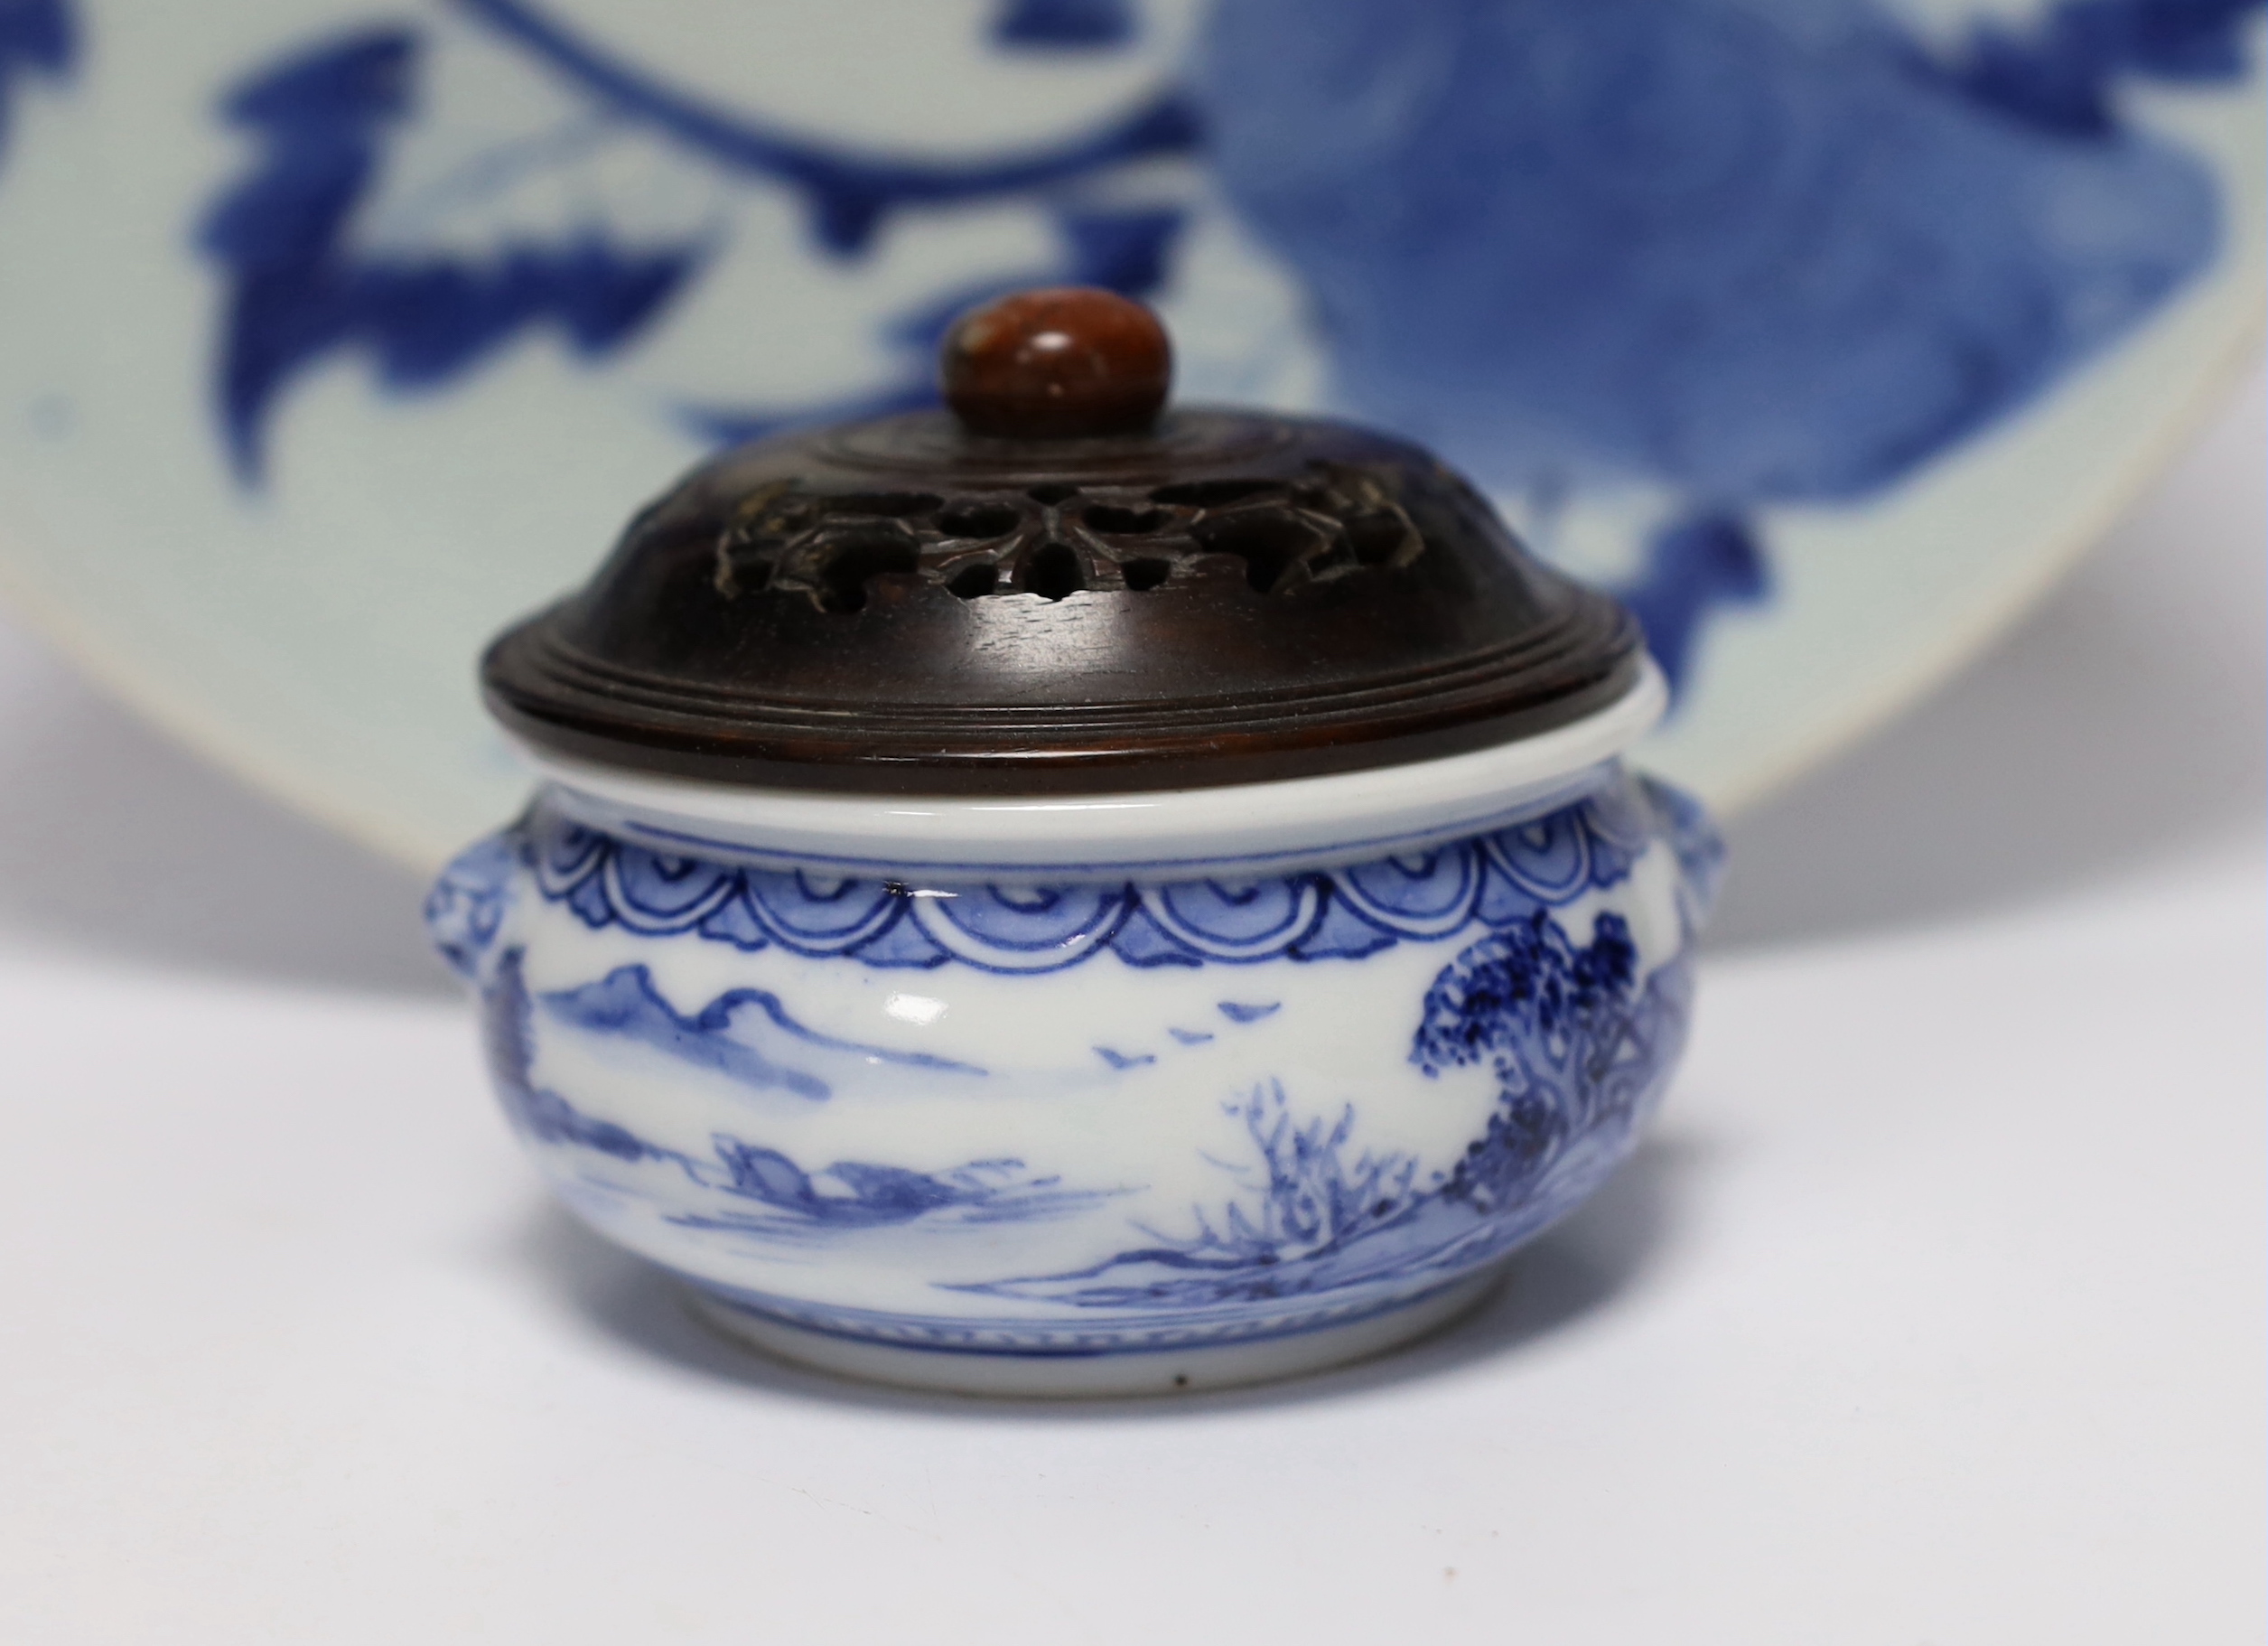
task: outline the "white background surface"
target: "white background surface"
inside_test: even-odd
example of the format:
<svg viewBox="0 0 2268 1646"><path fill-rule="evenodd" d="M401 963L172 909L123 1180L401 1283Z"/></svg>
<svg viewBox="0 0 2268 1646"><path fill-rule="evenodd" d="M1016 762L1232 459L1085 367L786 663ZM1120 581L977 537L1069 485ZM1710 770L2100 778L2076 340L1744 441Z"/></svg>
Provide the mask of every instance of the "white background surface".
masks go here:
<svg viewBox="0 0 2268 1646"><path fill-rule="evenodd" d="M0 628L0 1639L10 1642L1379 1641L1796 1643L2254 1641L2262 1632L2263 1298L2263 400L2258 379L2179 471L2024 630L1916 716L1733 830L1737 874L1713 942L1694 1052L1654 1139L1597 1201L1527 1253L1498 1300L1451 1333L1384 1361L1265 1391L1091 1408L1003 1407L870 1391L770 1365L709 1339L641 1272L544 1207L481 1087L468 1017L415 935L416 886L180 757L77 684L32 640Z"/></svg>

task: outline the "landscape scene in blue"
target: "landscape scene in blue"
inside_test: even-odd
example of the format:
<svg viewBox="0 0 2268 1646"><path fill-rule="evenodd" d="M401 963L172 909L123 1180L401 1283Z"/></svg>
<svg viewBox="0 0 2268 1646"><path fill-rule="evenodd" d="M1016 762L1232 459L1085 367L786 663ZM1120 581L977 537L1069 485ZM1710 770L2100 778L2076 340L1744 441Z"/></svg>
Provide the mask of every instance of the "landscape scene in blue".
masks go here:
<svg viewBox="0 0 2268 1646"><path fill-rule="evenodd" d="M1691 985L1682 959L1636 985L1636 951L1619 918L1601 914L1589 945L1575 946L1554 920L1541 913L1468 944L1437 977L1420 1006L1409 1058L1426 1075L1485 1064L1498 1090L1487 1127L1451 1167L1422 1175L1414 1157L1350 1149L1357 1108L1329 1118L1302 1117L1279 1081L1230 1103L1252 1145L1247 1160L1214 1162L1224 1176L1220 1201L1190 1208L1194 1232L1142 1229L1140 1242L1078 1272L953 1286L954 1290L1115 1311L1210 1311L1367 1287L1402 1290L1458 1275L1527 1238L1574 1206L1621 1160L1677 1057ZM541 1021L636 1041L751 1087L824 1102L832 1095L823 1074L767 1059L733 1020L755 997L743 990L686 1017L662 1001L644 967L627 967L584 988L531 996L517 949L499 956L482 993L490 1070L514 1125L535 1142L580 1150L624 1164L663 1163L707 1193L702 1210L670 1214L677 1225L804 1245L845 1231L935 1220L996 1223L1064 1217L1141 1186L1070 1184L1013 1158L980 1159L941 1173L855 1160L811 1166L765 1143L719 1131L700 1155L655 1143L625 1126L594 1118L531 1072ZM761 1010L798 1039L854 1052L872 1052L812 1034L767 996Z"/></svg>
<svg viewBox="0 0 2268 1646"><path fill-rule="evenodd" d="M855 263L894 213L1019 198L1042 206L1057 226L1057 257L986 290L940 291L888 323L902 373L839 404L679 407L685 424L715 439L929 403L932 346L953 313L1007 285L1076 280L1147 297L1171 288L1184 211L1098 208L1092 183L1136 163L1188 154L1302 286L1338 409L1425 441L1490 488L1549 503L1595 484L1636 479L1685 499L1624 590L1674 680L1684 677L1703 613L1769 593L1758 508L1869 497L2018 406L2131 329L2210 260L2221 229L2210 176L2196 159L2119 121L2115 90L2128 81L2217 84L2242 76L2244 30L2263 0L2067 0L2021 23L1981 20L1955 44L1926 42L1866 0L1215 0L1184 65L1146 104L1041 151L951 164L837 149L649 77L530 0L436 0L574 95L609 129L662 136L690 167L786 185L802 199L814 247ZM351 351L397 391L443 389L529 326L547 326L593 359L629 347L733 251L704 240L632 250L596 220L565 242L518 244L494 258L354 253L348 229L398 135L416 121L429 30L407 11L250 69L219 106L250 144L247 166L206 217L201 244L229 277L215 401L229 454L247 484L261 480L266 432L293 381L326 356ZM1001 0L991 24L993 49L1046 60L1127 50L1144 28L1134 0ZM0 19L57 10L19 0Z"/></svg>
<svg viewBox="0 0 2268 1646"><path fill-rule="evenodd" d="M531 1076L537 1013L588 1033L635 1041L760 1090L782 1090L810 1101L825 1101L833 1094L826 1076L813 1068L773 1061L752 1046L735 1019L751 1005L804 1044L916 1067L947 1068L982 1078L984 1071L835 1041L795 1024L774 997L743 990L723 996L692 1018L680 1015L659 996L645 967L625 968L586 987L533 998L526 986L518 950L499 955L483 987L483 1017L491 1076L515 1126L536 1142L579 1148L622 1164L655 1162L676 1167L690 1183L713 1192L712 1211L673 1218L684 1226L733 1230L770 1240L805 1240L839 1230L905 1223L947 1212L963 1220L999 1222L1060 1215L1108 1197L1110 1191L1072 1190L1011 1158L975 1161L938 1174L882 1164L845 1160L807 1169L781 1151L723 1133L712 1136L710 1152L701 1156L651 1142L620 1124L596 1119Z"/></svg>
<svg viewBox="0 0 2268 1646"><path fill-rule="evenodd" d="M1601 914L1590 945L1577 947L1552 917L1543 913L1470 944L1439 974L1424 999L1409 1057L1428 1077L1479 1063L1491 1071L1498 1093L1486 1127L1451 1169L1422 1177L1413 1157L1349 1150L1358 1113L1351 1105L1333 1118L1300 1118L1279 1082L1237 1104L1252 1146L1248 1162L1221 1164L1232 1191L1216 1209L1196 1208L1193 1237L1153 1230L1153 1239L1076 1273L1020 1278L956 1289L1104 1309L1209 1310L1241 1305L1274 1305L1355 1287L1409 1288L1460 1277L1554 1222L1595 1188L1626 1155L1680 1052L1692 981L1682 957L1636 985L1636 951L1619 916Z"/></svg>
<svg viewBox="0 0 2268 1646"><path fill-rule="evenodd" d="M1429 851L1248 883L1025 887L983 901L975 884L918 900L895 883L824 879L695 857L662 857L537 808L526 821L468 850L438 881L426 909L435 946L481 991L493 1074L516 1126L534 1141L592 1156L583 1178L611 1198L647 1193L607 1167L663 1165L700 1191L693 1208L663 1213L680 1227L802 1247L877 1228L1018 1221L1069 1216L1146 1188L1140 1183L1069 1183L1041 1164L995 1157L929 1172L881 1161L803 1162L762 1136L763 1107L690 1153L598 1117L535 1074L537 1044L556 1031L706 1071L752 1098L811 1105L919 1086L944 1101L1000 1077L966 1061L865 1044L815 1030L777 993L743 987L680 1009L636 960L574 987L530 991L507 918L514 897L531 895L594 931L624 931L651 941L779 946L840 966L980 965L1003 949L1063 949L1068 917L1089 938L1041 970L1095 962L1206 968L1221 977L1210 1017L1164 1025L1158 1045L1093 1048L1114 1075L1274 1019L1269 968L1358 965L1403 942L1438 943L1449 957L1409 1008L1408 1061L1425 1079L1480 1068L1495 1087L1488 1118L1458 1158L1442 1163L1359 1146L1360 1102L1319 1113L1280 1079L1220 1097L1247 1145L1240 1155L1205 1156L1220 1190L1154 1226L1128 1216L1126 1244L1078 1271L931 1284L955 1291L1158 1319L1274 1318L1296 1299L1402 1296L1451 1281L1542 1230L1593 1189L1627 1153L1679 1052L1692 985L1685 953L1641 977L1639 949L1623 916L1600 910L1579 944L1561 917L1571 905L1629 881L1651 841L1666 840L1692 899L1688 927L1711 898L1722 851L1699 808L1664 785L1638 780L1610 784L1550 814ZM911 911L973 902L985 947L975 959L935 944L925 960L889 934Z"/></svg>

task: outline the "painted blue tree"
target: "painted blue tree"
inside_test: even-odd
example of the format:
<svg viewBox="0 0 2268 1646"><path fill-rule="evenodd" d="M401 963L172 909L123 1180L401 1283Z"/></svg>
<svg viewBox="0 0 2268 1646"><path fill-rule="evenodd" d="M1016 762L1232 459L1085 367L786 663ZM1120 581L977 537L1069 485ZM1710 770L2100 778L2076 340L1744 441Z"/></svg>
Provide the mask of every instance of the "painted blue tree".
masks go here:
<svg viewBox="0 0 2268 1646"><path fill-rule="evenodd" d="M1584 1131L1602 1125L1627 1134L1645 1090L1647 1063L1636 1080L1620 1078L1629 1044L1627 1033L1638 957L1625 921L1612 914L1600 916L1591 944L1578 949L1550 917L1540 912L1530 920L1474 943L1441 974L1428 993L1411 1056L1429 1077L1475 1064L1487 1064L1498 1084L1498 1099L1482 1135L1470 1145L1441 1191L1443 1199L1489 1214L1518 1205L1556 1156Z"/></svg>
<svg viewBox="0 0 2268 1646"><path fill-rule="evenodd" d="M1771 503L1860 500L1896 482L2119 339L2207 263L2220 230L2209 179L2195 159L2119 119L2115 91L2134 78L2197 84L2239 77L2244 33L2263 0L2063 0L2021 25L1981 23L1957 45L1928 45L1871 0L1215 0L1182 73L1146 105L1049 151L956 163L873 158L799 137L652 79L526 0L442 0L615 127L658 135L695 167L784 184L802 198L817 247L857 260L893 213L1020 197L1041 202L1058 226L1061 255L1028 278L1085 281L1143 296L1171 286L1181 210L1101 208L1074 189L1135 162L1200 152L1224 199L1304 285L1339 407L1429 442L1490 486L1549 499L1619 476L1684 499L1625 592L1673 677L1686 674L1703 614L1769 592L1755 514ZM393 389L451 383L528 326L553 325L592 356L626 347L704 276L714 248L697 243L630 254L597 224L565 243L515 247L489 264L356 254L348 231L391 136L415 118L421 31L408 24L330 42L251 75L224 107L258 152L207 221L203 243L229 277L218 406L238 472L257 481L264 431L289 383L327 355L360 350ZM927 402L929 351L950 314L995 288L939 292L890 326L900 377L845 402L782 407L683 407L686 423L715 438ZM1000 0L990 27L999 48L1053 54L1123 50L1142 33L1132 0Z"/></svg>

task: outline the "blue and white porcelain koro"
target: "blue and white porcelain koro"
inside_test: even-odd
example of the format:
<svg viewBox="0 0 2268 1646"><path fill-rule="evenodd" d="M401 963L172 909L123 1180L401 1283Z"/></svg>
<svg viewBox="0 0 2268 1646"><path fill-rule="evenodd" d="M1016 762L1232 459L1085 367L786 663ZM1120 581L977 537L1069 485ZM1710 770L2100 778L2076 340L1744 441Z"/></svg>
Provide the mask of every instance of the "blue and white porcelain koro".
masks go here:
<svg viewBox="0 0 2268 1646"><path fill-rule="evenodd" d="M786 1357L882 1380L1007 1394L1156 1392L1273 1378L1370 1353L1449 1318L1488 1287L1505 1256L1575 1206L1629 1152L1679 1053L1690 1010L1690 944L1715 881L1718 846L1696 808L1617 758L1660 713L1664 691L1650 669L1620 702L1540 738L1406 767L1244 787L1023 802L751 793L544 759L548 781L524 818L460 856L432 893L433 936L480 993L494 1080L516 1129L555 1192L590 1226L685 1279L716 1323Z"/></svg>
<svg viewBox="0 0 2268 1646"><path fill-rule="evenodd" d="M1695 805L1620 764L1668 701L1628 612L1534 563L1469 485L1423 450L1350 426L1203 407L1165 412L1171 344L1153 315L1107 293L1059 288L1009 297L958 322L942 354L950 416L927 412L753 443L698 470L636 518L587 587L499 636L481 664L490 706L546 780L528 812L447 869L428 911L436 943L481 994L494 1079L513 1123L557 1194L599 1232L676 1273L725 1329L789 1357L879 1379L1003 1394L1124 1394L1254 1380L1367 1354L1445 1319L1476 1297L1507 1254L1580 1202L1632 1147L1683 1044L1693 935L1709 900L1718 848Z"/></svg>

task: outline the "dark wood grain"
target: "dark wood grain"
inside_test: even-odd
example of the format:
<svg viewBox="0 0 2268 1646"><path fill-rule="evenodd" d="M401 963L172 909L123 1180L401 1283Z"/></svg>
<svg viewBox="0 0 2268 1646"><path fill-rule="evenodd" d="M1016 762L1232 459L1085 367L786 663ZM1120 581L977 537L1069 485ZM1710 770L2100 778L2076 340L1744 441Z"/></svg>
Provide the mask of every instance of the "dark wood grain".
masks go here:
<svg viewBox="0 0 2268 1646"><path fill-rule="evenodd" d="M488 702L505 724L535 744L613 765L749 786L901 793L1054 793L1219 785L1399 763L1524 737L1605 706L1637 679L1642 640L1628 613L1530 559L1474 491L1418 447L1340 424L1196 408L1115 433L1013 437L973 430L965 416L929 412L753 444L706 463L634 520L587 587L501 636L482 663Z"/></svg>

